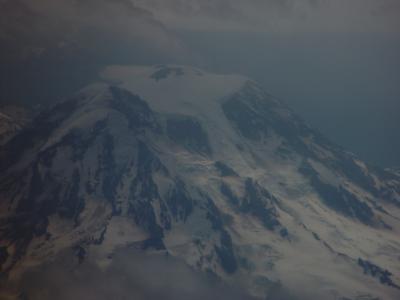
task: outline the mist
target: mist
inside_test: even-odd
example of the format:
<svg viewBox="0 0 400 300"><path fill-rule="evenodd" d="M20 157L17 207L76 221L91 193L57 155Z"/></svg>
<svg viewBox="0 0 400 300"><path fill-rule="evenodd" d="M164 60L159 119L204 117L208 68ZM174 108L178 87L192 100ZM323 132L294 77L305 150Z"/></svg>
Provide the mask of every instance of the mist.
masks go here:
<svg viewBox="0 0 400 300"><path fill-rule="evenodd" d="M238 282L229 285L217 279L211 274L202 274L194 271L181 261L166 254L158 254L144 253L129 248L115 252L109 266L100 268L94 260L88 260L78 265L75 257L65 254L50 264L27 273L21 281L19 289L26 299L33 300L68 299L85 300L127 299L144 300L157 300L161 299L170 300L199 299L256 300L243 290ZM292 296L281 287L274 290L272 294L275 300L300 300L300 298Z"/></svg>

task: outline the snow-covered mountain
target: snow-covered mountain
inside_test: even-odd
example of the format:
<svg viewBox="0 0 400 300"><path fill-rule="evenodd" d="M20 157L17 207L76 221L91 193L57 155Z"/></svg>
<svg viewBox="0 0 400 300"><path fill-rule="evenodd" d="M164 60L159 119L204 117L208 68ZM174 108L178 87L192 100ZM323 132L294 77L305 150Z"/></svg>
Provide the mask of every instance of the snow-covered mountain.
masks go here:
<svg viewBox="0 0 400 300"><path fill-rule="evenodd" d="M103 82L87 87L73 97L42 112L31 125L8 142L0 151L0 264L4 282L16 284L28 271L53 262L67 251L72 251L77 259L68 268L80 268L80 263L90 260L103 269L110 267L117 251L125 248L170 255L184 262L194 270L208 274L227 284L240 285L250 295L263 299L285 294L295 299L398 299L400 295L400 175L369 166L354 155L334 145L307 125L282 103L266 93L253 81L241 76L211 74L194 68L177 66L133 67L112 66L101 73Z"/></svg>

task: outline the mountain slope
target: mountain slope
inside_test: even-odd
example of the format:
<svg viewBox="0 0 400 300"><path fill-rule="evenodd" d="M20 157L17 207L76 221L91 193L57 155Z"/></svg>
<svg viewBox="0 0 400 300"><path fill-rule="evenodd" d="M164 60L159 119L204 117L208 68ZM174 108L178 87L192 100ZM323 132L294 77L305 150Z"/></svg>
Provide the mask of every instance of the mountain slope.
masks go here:
<svg viewBox="0 0 400 300"><path fill-rule="evenodd" d="M0 108L0 145L4 145L7 142L18 132L30 121L30 114L25 108L16 106L4 106Z"/></svg>
<svg viewBox="0 0 400 300"><path fill-rule="evenodd" d="M0 167L3 171L0 176L0 269L11 281L20 279L27 270L53 261L65 251L72 250L77 258L76 268L89 259L106 270L118 249L126 247L169 254L183 261L192 268L210 274L229 284L240 284L251 295L264 298L286 292L296 299L359 299L365 297L396 300L400 294L399 232L400 226L400 178L397 174L371 167L328 141L310 128L284 105L260 89L253 81L240 76L211 74L193 68L176 66L151 67L109 67L101 74L105 83L88 87L75 96L45 111L26 129L1 148Z"/></svg>

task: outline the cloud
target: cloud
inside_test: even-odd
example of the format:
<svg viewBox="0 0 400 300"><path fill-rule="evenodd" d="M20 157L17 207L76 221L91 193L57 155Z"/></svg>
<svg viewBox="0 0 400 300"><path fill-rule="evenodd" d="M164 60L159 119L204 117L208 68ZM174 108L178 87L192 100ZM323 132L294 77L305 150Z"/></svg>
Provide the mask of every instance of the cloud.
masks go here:
<svg viewBox="0 0 400 300"><path fill-rule="evenodd" d="M136 49L163 49L162 55L173 55L184 51L179 40L158 21L154 19L150 12L136 6L128 0L61 0L57 1L47 0L3 0L0 4L0 36L7 45L14 57L19 58L29 55L39 55L50 49L75 45L95 53L107 49L111 41L115 47L129 45L134 54Z"/></svg>
<svg viewBox="0 0 400 300"><path fill-rule="evenodd" d="M400 7L397 0L245 0L65 0L0 0L0 65L0 102L15 101L46 102L61 95L65 96L89 83L103 66L114 64L158 64L163 63L198 64L211 57L201 57L196 48L187 46L188 40L182 33L208 32L281 33L371 33L371 32L400 34Z"/></svg>
<svg viewBox="0 0 400 300"><path fill-rule="evenodd" d="M53 101L61 96L66 96L94 80L98 71L106 65L115 64L155 64L169 62L179 63L186 59L190 54L181 41L146 9L137 7L134 3L127 0L0 0L0 65L0 102L18 101L32 103Z"/></svg>
<svg viewBox="0 0 400 300"><path fill-rule="evenodd" d="M383 0L379 1L371 0L251 0L244 1L235 0L135 0L136 4L153 12L155 16L166 24L175 28L210 31L220 30L241 31L276 32L387 32L400 31L400 8L396 0Z"/></svg>
<svg viewBox="0 0 400 300"><path fill-rule="evenodd" d="M199 300L204 299L255 300L243 290L236 286L227 286L215 278L208 277L204 274L194 271L178 260L161 254L156 255L145 254L131 249L118 252L107 268L99 268L94 261L87 260L78 266L72 262L72 257L68 256L58 260L47 266L40 268L25 275L19 288L30 300L48 300L52 299L67 300L71 299L82 300L130 299L143 300L184 300L188 299Z"/></svg>
<svg viewBox="0 0 400 300"><path fill-rule="evenodd" d="M336 32L381 32L400 33L400 6L397 0L245 0L70 0L0 0L0 38L4 46L0 51L2 60L18 59L46 54L53 49L79 48L97 56L114 58L139 55L137 61L152 57L163 57L170 61L185 58L191 55L183 43L173 32L177 31L229 31L233 32L244 31L280 33L313 32L319 33Z"/></svg>

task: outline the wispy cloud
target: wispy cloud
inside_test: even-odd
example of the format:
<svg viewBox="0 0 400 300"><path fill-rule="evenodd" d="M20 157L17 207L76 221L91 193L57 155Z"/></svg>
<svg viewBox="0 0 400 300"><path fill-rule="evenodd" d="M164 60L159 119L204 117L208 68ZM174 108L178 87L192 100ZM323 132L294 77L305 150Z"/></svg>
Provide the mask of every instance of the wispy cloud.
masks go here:
<svg viewBox="0 0 400 300"><path fill-rule="evenodd" d="M379 1L371 0L251 0L244 1L236 0L214 0L210 1L198 0L136 0L137 5L153 12L156 17L174 28L201 30L228 30L235 31L239 30L269 32L364 32L387 32L400 31L400 7L397 0L383 0Z"/></svg>
<svg viewBox="0 0 400 300"><path fill-rule="evenodd" d="M20 56L35 48L38 55L37 50L58 47L64 47L74 43L81 48L91 49L98 52L109 48L110 43L117 47L129 45L128 49L134 53L136 48L144 49L149 48L154 50L163 49L163 55L170 53L182 51L182 46L177 38L164 27L161 22L157 21L149 11L138 7L128 0L61 0L57 1L45 0L2 0L0 4L0 37L12 52Z"/></svg>

